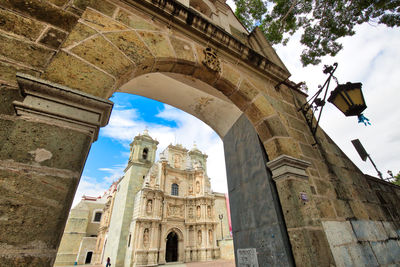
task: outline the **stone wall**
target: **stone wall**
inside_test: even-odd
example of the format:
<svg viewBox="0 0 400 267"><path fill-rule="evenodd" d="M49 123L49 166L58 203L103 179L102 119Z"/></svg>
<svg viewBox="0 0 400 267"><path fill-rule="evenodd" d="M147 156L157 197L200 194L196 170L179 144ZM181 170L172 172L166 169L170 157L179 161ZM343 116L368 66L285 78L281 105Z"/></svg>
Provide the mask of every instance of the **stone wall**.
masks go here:
<svg viewBox="0 0 400 267"><path fill-rule="evenodd" d="M138 76L152 72L171 72L204 82L243 112L258 135L268 157L268 164L278 195L286 228L296 266L328 266L347 262L345 253L339 252L346 243L337 243L330 237L337 224L346 229L353 225L364 229L383 220L382 227L389 225L398 232L398 214L399 199L378 183L366 178L321 129L314 140L302 115L297 110L307 97L294 88L294 83L280 84L290 75L271 47L255 31L241 41L186 7L173 1L39 0L0 0L0 149L0 240L1 244L0 261L5 265L52 266L68 213L91 143L96 140L99 127L106 125L113 104L106 101L119 87ZM381 232L379 238L363 237L356 232L344 231L341 240L349 240L349 244L356 244L356 240L365 240L377 256L377 262L382 265L380 258L389 258L389 251L381 248L385 243L396 249L397 239ZM205 48L218 48L219 68L211 69L206 63ZM200 103L195 116L205 118ZM15 76L18 71L32 76ZM208 125L217 122L204 120Z"/></svg>
<svg viewBox="0 0 400 267"><path fill-rule="evenodd" d="M230 260L235 260L234 247L232 238L227 238L229 239L219 240L217 241L218 245L218 246L220 249L220 257L221 259Z"/></svg>
<svg viewBox="0 0 400 267"><path fill-rule="evenodd" d="M364 218L358 217L347 218L345 221L324 221L323 225L336 261L337 266L354 266L358 265L369 266L379 266L400 265L400 241L399 208L398 208L400 192L400 187L370 176L366 176L366 187L372 189L369 193L365 195L358 205L374 205Z"/></svg>

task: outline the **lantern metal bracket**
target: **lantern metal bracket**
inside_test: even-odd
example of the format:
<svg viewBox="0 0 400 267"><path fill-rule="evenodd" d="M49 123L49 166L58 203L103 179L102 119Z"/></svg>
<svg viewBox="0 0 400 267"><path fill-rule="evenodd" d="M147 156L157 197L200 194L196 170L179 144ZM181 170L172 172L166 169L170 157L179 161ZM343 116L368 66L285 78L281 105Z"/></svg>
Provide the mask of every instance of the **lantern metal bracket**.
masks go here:
<svg viewBox="0 0 400 267"><path fill-rule="evenodd" d="M333 75L336 70L338 66L338 63L334 63L333 65L324 65L323 73L329 75L322 87L319 84L319 90L305 103L297 110L302 112L305 118L313 136L316 141L316 138L315 138L319 123L326 100L327 94L332 77L338 85L339 84L337 78ZM314 115L318 111L318 118L315 122ZM323 91L323 98L319 97Z"/></svg>

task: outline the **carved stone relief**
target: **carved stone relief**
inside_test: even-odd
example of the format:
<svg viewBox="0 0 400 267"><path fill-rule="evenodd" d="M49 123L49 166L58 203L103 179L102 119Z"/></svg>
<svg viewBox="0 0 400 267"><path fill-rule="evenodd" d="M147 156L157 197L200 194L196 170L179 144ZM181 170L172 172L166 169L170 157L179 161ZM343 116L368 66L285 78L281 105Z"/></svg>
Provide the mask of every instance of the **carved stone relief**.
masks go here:
<svg viewBox="0 0 400 267"><path fill-rule="evenodd" d="M145 230L144 228L143 239L143 245L146 249L148 247L149 243L149 230L147 227Z"/></svg>
<svg viewBox="0 0 400 267"><path fill-rule="evenodd" d="M193 212L193 208L191 206L189 209L189 218L193 218L194 216Z"/></svg>
<svg viewBox="0 0 400 267"><path fill-rule="evenodd" d="M147 213L151 213L152 211L152 200L148 200L147 203L146 207L146 211Z"/></svg>
<svg viewBox="0 0 400 267"><path fill-rule="evenodd" d="M201 216L201 207L199 206L197 206L197 208L196 212L197 218L200 218Z"/></svg>
<svg viewBox="0 0 400 267"><path fill-rule="evenodd" d="M169 204L167 207L167 214L168 216L179 217L183 217L184 213L184 205L175 205Z"/></svg>
<svg viewBox="0 0 400 267"><path fill-rule="evenodd" d="M198 230L198 235L197 240L199 245L203 244L202 243L202 231L200 230Z"/></svg>
<svg viewBox="0 0 400 267"><path fill-rule="evenodd" d="M220 72L221 71L220 64L218 57L215 50L209 47L208 47L203 50L205 57L205 58L202 63L209 69L216 72Z"/></svg>

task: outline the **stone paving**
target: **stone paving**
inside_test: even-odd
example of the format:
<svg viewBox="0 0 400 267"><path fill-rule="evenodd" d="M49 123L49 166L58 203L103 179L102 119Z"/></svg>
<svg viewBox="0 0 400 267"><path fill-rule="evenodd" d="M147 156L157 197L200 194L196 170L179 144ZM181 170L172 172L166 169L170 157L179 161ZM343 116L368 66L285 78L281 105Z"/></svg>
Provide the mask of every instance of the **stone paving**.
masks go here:
<svg viewBox="0 0 400 267"><path fill-rule="evenodd" d="M235 267L235 263L234 260L216 260L214 261L197 262L183 263L168 263L164 265L160 265L158 266L173 267ZM76 266L95 267L105 267L105 263L104 265L74 265Z"/></svg>

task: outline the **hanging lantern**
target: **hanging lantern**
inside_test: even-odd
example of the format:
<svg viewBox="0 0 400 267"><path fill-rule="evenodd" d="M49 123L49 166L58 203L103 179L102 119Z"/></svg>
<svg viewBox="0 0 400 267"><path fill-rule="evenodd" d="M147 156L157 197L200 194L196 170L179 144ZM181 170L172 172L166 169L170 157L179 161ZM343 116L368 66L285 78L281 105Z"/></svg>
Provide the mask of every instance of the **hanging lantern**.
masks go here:
<svg viewBox="0 0 400 267"><path fill-rule="evenodd" d="M341 111L347 116L359 116L367 107L361 90L362 84L360 83L351 83L349 82L345 84L339 84L334 91L332 91L328 101L333 104Z"/></svg>

